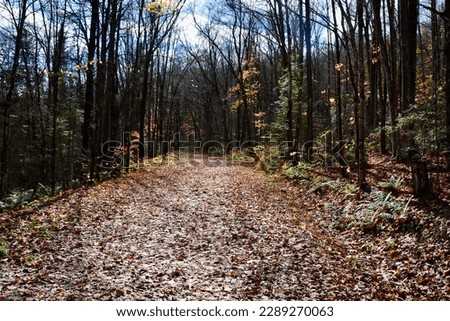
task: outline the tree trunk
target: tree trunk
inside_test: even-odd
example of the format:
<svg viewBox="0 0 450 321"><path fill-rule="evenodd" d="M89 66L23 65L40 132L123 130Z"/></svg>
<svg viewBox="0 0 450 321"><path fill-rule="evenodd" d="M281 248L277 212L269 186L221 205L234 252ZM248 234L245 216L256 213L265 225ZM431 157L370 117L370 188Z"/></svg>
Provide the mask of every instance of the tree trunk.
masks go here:
<svg viewBox="0 0 450 321"><path fill-rule="evenodd" d="M52 194L55 194L57 185L57 124L59 104L59 96L60 76L61 78L60 72L62 65L62 61L64 48L65 36L65 20L61 22L60 28L57 35L53 60L53 72L49 78L52 89L52 93L53 121L52 149ZM63 19L66 19L64 15Z"/></svg>
<svg viewBox="0 0 450 321"><path fill-rule="evenodd" d="M390 59L388 58L387 45L384 51L386 56L386 64L390 66L389 68L390 72L387 76L387 80L389 81L389 97L391 122L392 134L391 133L392 155L394 159L397 155L399 147L399 135L397 127L398 105L399 96L398 85L397 47L398 43L397 32L397 28L395 22L395 1L391 0L387 0L388 14L389 18L390 40Z"/></svg>
<svg viewBox="0 0 450 321"><path fill-rule="evenodd" d="M90 176L90 180L99 179L98 157L100 156L100 150L102 146L103 133L102 130L104 128L105 118L105 99L106 77L106 66L105 62L107 61L107 39L110 14L110 3L109 0L102 15L102 22L100 26L101 33L99 34L100 41L98 45L97 71L95 86L95 102L94 104L96 108L95 112L93 128L93 132L91 152ZM108 1L102 0L105 2L103 5Z"/></svg>
<svg viewBox="0 0 450 321"><path fill-rule="evenodd" d="M357 156L358 170L358 185L361 190L366 191L368 187L366 180L366 162L365 139L365 93L364 86L365 82L364 59L364 0L358 0L357 5L358 35L358 55L357 62L359 73L358 87L359 93L357 94L358 100L354 107L357 108L355 115L356 131Z"/></svg>
<svg viewBox="0 0 450 321"><path fill-rule="evenodd" d="M86 77L86 83L84 107L84 114L82 132L82 152L88 155L88 151L90 148L90 142L92 134L92 130L91 128L93 120L94 104L94 88L95 84L93 63L95 58L97 30L99 19L99 0L92 0L91 3L92 10L89 39L87 47L88 53Z"/></svg>
<svg viewBox="0 0 450 321"><path fill-rule="evenodd" d="M298 70L299 70L302 76L304 68L304 41L305 35L304 37L305 30L303 20L303 0L298 0L298 6L299 10L298 15L300 20L299 27L299 34L298 47L296 50L298 51L297 66ZM301 152L300 149L301 139L303 130L302 121L303 118L301 105L304 98L301 90L299 90L296 98L298 109L296 115L295 141L294 147L297 152ZM303 78L298 86L303 86Z"/></svg>
<svg viewBox="0 0 450 321"><path fill-rule="evenodd" d="M380 134L380 151L382 155L386 155L387 153L387 142L386 119L387 109L386 107L388 102L387 95L387 86L386 81L382 81L380 78L379 87L379 91L381 96L380 107L380 129L381 127ZM381 74L381 70L380 71L380 76ZM380 68L381 69L381 65Z"/></svg>
<svg viewBox="0 0 450 321"><path fill-rule="evenodd" d="M120 12L121 10L118 6L118 1L111 1L111 14L109 30L109 39L107 51L108 51L108 57L106 69L105 108L105 121L103 131L103 138L102 143L113 141L120 141L119 128L119 116L118 105L116 97L117 83L116 85L117 71L116 35L118 31Z"/></svg>
<svg viewBox="0 0 450 321"><path fill-rule="evenodd" d="M348 177L347 170L348 166L345 160L344 149L343 127L342 118L343 105L342 100L342 87L341 89L342 76L341 69L342 69L340 41L338 30L337 26L338 24L336 13L336 9L335 0L332 0L332 10L334 27L335 45L335 54L336 64L335 66L336 78L336 129L338 142L337 151L337 157L340 167L341 175L344 177Z"/></svg>
<svg viewBox="0 0 450 321"><path fill-rule="evenodd" d="M305 0L305 12L306 16L305 25L305 34L306 56L306 74L307 90L306 94L307 98L307 134L305 146L305 153L308 160L310 161L312 156L313 150L314 129L313 124L313 89L312 48L311 39L312 35L311 26L311 13L310 0Z"/></svg>
<svg viewBox="0 0 450 321"><path fill-rule="evenodd" d="M364 28L366 48L368 78L370 93L367 100L367 107L365 121L366 132L365 137L377 126L378 100L379 64L379 39L375 34L371 36L371 32L369 30L372 12L367 9L365 15L366 24Z"/></svg>
<svg viewBox="0 0 450 321"><path fill-rule="evenodd" d="M399 3L400 39L401 84L401 111L404 112L408 109L415 103L416 82L417 40L418 6L418 0L400 0Z"/></svg>
<svg viewBox="0 0 450 321"><path fill-rule="evenodd" d="M384 77L385 81L383 82L380 75L379 86L379 93L383 92L382 97L380 115L380 124L381 128L380 141L380 150L382 154L387 154L386 133L386 107L388 94L387 93L387 89L393 85L391 81L392 76L392 72L391 67L389 63L388 52L387 46L383 36L382 30L381 19L381 0L372 0L372 6L374 18L374 37L375 37L379 52L379 59L381 63L379 66L379 73L381 76L381 67L384 71Z"/></svg>
<svg viewBox="0 0 450 321"><path fill-rule="evenodd" d="M444 47L445 69L445 86L444 91L445 89L446 107L446 136L447 150L450 150L450 0L446 0L445 3L444 19L445 27L445 42ZM446 153L447 155L447 167L450 171L450 153Z"/></svg>
<svg viewBox="0 0 450 321"><path fill-rule="evenodd" d="M288 126L287 137L287 141L289 142L293 141L293 131L294 127L293 122L293 76L292 61L291 57L292 53L292 42L291 29L289 15L289 8L287 0L285 0L284 10L285 14L285 21L287 40L287 57L286 64L288 65L283 67L288 69L288 103L287 118Z"/></svg>
<svg viewBox="0 0 450 321"><path fill-rule="evenodd" d="M412 175L413 188L413 192L414 196L418 197L422 197L427 195L431 191L431 187L428 175L427 163L422 161L416 161L411 163Z"/></svg>

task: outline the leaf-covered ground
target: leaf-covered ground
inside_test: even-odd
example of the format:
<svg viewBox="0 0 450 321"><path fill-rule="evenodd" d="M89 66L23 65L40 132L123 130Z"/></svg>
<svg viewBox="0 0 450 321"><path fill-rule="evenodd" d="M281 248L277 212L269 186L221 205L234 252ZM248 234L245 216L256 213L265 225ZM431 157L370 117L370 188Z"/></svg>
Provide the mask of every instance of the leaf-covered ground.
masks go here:
<svg viewBox="0 0 450 321"><path fill-rule="evenodd" d="M352 225L347 216L368 204L359 200L359 195L346 191L347 186L336 179L334 185L294 182L268 175L249 166L208 166L198 158L195 166L190 162L178 162L169 166L150 167L98 185L66 193L46 206L16 210L0 214L0 236L6 243L4 256L0 260L0 300L308 300L425 300L450 300L449 225L444 202L442 215L424 213L410 205L412 214L393 219L390 227L374 232Z"/></svg>

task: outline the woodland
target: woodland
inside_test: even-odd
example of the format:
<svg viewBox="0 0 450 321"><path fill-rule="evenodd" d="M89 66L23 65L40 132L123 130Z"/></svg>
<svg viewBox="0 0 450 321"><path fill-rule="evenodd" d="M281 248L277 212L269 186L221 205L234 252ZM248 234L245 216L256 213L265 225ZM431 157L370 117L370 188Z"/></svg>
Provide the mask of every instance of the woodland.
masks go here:
<svg viewBox="0 0 450 321"><path fill-rule="evenodd" d="M196 2L187 0L0 0L0 300L450 300L450 0L217 0Z"/></svg>

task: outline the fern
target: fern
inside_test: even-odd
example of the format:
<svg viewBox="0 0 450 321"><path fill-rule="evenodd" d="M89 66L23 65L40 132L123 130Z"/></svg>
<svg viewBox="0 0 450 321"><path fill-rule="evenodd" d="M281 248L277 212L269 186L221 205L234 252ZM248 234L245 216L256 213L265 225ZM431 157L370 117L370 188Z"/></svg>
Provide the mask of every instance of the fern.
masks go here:
<svg viewBox="0 0 450 321"><path fill-rule="evenodd" d="M373 187L373 189L367 200L361 201L354 207L349 204L345 207L344 207L340 216L336 216L337 221L335 225L341 227L343 226L349 228L361 228L366 231L376 232L390 228L394 223L401 220L408 215L407 209L410 201L406 202L406 203L394 197L392 192L386 193Z"/></svg>
<svg viewBox="0 0 450 321"><path fill-rule="evenodd" d="M26 205L32 200L34 194L32 190L29 190L24 192L22 191L16 192L10 195L6 198L1 201L0 202L0 212L1 212L17 207L21 206Z"/></svg>
<svg viewBox="0 0 450 321"><path fill-rule="evenodd" d="M380 186L390 192L396 193L404 182L404 178L391 176L389 180L389 181L380 183Z"/></svg>

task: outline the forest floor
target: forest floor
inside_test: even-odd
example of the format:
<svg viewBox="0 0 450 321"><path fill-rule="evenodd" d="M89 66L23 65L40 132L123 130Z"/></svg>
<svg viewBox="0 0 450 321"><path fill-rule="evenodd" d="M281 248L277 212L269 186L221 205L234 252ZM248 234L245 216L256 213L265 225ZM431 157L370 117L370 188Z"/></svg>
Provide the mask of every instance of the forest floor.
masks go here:
<svg viewBox="0 0 450 321"><path fill-rule="evenodd" d="M408 188L379 196L378 189L367 195L356 192L351 185L330 170L318 168L313 180L295 181L265 173L245 163L226 164L220 159L206 161L199 156L189 161L177 161L164 166L146 166L137 171L91 187L65 192L44 206L25 207L0 214L0 236L6 241L8 249L0 260L0 300L450 300L449 190L435 198L421 201L411 198ZM393 166L381 158L376 158L374 168L369 171L369 180L374 186L394 172L407 178L407 168Z"/></svg>

